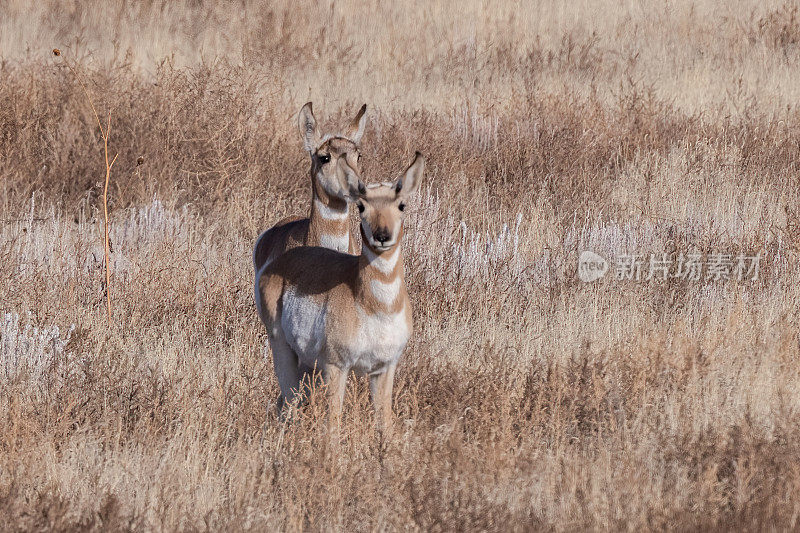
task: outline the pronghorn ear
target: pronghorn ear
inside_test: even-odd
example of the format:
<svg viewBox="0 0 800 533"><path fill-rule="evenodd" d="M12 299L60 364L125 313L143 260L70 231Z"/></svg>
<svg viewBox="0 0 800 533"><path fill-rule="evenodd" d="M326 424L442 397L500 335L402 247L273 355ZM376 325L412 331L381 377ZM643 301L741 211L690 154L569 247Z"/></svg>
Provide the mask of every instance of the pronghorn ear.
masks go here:
<svg viewBox="0 0 800 533"><path fill-rule="evenodd" d="M308 152L314 152L318 146L321 138L313 112L312 103L308 101L301 109L298 116L298 126L304 145L304 149Z"/></svg>
<svg viewBox="0 0 800 533"><path fill-rule="evenodd" d="M347 199L353 201L363 196L366 192L366 187L355 170L348 164L346 154L344 154L338 158L337 167L337 176L344 191L346 191Z"/></svg>
<svg viewBox="0 0 800 533"><path fill-rule="evenodd" d="M365 130L367 118L366 115L366 104L363 104L358 113L348 126L347 133L348 138L353 141L356 145L360 144L360 141L363 136Z"/></svg>
<svg viewBox="0 0 800 533"><path fill-rule="evenodd" d="M424 172L425 160L424 156L417 150L415 158L402 177L398 178L395 182L395 189L398 197L403 198L407 198L418 190L422 181Z"/></svg>

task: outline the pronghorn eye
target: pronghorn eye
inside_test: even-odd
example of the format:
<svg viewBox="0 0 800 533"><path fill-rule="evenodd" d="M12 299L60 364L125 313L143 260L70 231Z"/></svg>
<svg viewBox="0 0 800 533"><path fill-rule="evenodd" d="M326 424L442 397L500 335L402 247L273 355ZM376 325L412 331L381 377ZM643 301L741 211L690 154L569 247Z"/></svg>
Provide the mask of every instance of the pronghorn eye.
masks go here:
<svg viewBox="0 0 800 533"><path fill-rule="evenodd" d="M398 208L400 211L404 211L405 207L405 205L404 203L400 203L398 206Z"/></svg>
<svg viewBox="0 0 800 533"><path fill-rule="evenodd" d="M357 207L358 207L359 213L363 213L365 208L363 203L362 202L358 202Z"/></svg>
<svg viewBox="0 0 800 533"><path fill-rule="evenodd" d="M326 164L326 163L330 162L331 158L332 157L328 154L322 154L324 155L319 155L319 159L322 164Z"/></svg>

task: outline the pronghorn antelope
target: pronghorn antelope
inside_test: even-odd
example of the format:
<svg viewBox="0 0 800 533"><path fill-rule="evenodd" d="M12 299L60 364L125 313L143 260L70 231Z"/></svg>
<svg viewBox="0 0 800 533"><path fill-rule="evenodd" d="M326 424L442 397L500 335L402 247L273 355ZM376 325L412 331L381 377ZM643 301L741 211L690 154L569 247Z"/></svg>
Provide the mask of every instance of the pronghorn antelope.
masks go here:
<svg viewBox="0 0 800 533"><path fill-rule="evenodd" d="M404 269L400 246L406 202L419 188L424 172L424 158L418 151L415 159L402 176L394 181L365 186L345 157L337 162L343 186L356 197L361 221L362 250L359 257L319 247L301 247L287 251L263 269L258 283L260 316L267 328L283 402L291 404L300 392L303 376L315 368L321 369L328 386L330 421L338 426L347 378L350 371L369 376L370 388L380 428L388 429L392 423L391 398L395 368L412 331L412 313L404 278Z"/></svg>
<svg viewBox="0 0 800 533"><path fill-rule="evenodd" d="M308 102L302 108L298 116L298 125L305 149L311 157L312 202L309 218L293 216L283 219L270 229L262 233L256 241L253 252L254 269L257 274L261 268L288 249L299 246L320 246L340 251L355 253L355 242L350 233L347 191L340 189L336 173L338 158L345 157L350 166L360 172L360 158L359 147L366 125L366 103L362 106L348 127L344 136L324 135L319 131L312 107L312 103Z"/></svg>

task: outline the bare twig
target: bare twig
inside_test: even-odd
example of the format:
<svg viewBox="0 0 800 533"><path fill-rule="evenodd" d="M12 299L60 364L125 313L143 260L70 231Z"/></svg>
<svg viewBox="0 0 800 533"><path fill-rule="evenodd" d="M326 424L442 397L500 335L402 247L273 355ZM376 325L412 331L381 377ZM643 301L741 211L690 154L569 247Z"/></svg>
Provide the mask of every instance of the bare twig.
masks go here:
<svg viewBox="0 0 800 533"><path fill-rule="evenodd" d="M73 74L80 85L91 107L102 136L104 145L104 157L106 170L103 195L104 225L105 284L107 309L107 316L110 323L111 317L110 271L110 252L109 229L108 202L108 190L110 179L111 169L119 154L115 154L109 163L108 141L110 134L110 126L111 114L109 110L106 127L104 130L92 99L81 77L71 64L62 56L60 49L54 49L53 54L58 57L61 57L64 63Z"/></svg>

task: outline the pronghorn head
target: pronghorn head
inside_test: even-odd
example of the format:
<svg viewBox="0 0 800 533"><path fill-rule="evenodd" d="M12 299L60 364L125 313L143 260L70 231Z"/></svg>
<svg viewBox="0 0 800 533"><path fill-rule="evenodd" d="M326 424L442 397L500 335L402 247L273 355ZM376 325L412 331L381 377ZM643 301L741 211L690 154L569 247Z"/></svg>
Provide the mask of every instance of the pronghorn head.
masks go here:
<svg viewBox="0 0 800 533"><path fill-rule="evenodd" d="M425 161L421 152L416 152L414 160L402 175L393 181L364 185L357 173L344 161L339 162L341 177L345 182L342 187L347 187L357 204L360 215L362 240L378 253L392 249L399 241L402 234L402 227L407 203L419 188L423 177Z"/></svg>
<svg viewBox="0 0 800 533"><path fill-rule="evenodd" d="M311 173L315 183L328 195L342 199L348 200L348 190L341 188L341 181L338 174L338 161L343 158L350 167L357 172L361 172L360 159L360 141L363 136L366 124L366 104L364 104L351 122L343 135L326 135L321 132L313 113L312 103L308 102L302 107L298 116L298 126L304 145L304 149L310 154L312 163Z"/></svg>

